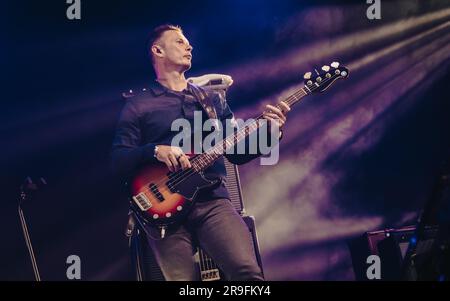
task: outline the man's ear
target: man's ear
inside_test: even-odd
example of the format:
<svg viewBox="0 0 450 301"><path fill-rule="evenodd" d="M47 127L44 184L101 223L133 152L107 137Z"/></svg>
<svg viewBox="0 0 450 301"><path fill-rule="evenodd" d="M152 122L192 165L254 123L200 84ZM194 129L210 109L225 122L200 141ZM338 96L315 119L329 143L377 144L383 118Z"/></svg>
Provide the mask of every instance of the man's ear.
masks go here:
<svg viewBox="0 0 450 301"><path fill-rule="evenodd" d="M164 53L164 51L160 46L156 45L152 45L151 50L153 54L154 55L160 57L162 57Z"/></svg>

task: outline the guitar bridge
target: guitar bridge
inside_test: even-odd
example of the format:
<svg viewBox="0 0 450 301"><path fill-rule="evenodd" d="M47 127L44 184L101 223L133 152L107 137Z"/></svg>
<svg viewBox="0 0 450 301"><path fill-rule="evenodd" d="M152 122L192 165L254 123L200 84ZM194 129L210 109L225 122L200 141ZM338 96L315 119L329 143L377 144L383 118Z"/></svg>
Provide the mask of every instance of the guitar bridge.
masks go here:
<svg viewBox="0 0 450 301"><path fill-rule="evenodd" d="M137 195L132 197L132 198L137 205L142 211L146 211L152 207L152 205L151 203L143 191Z"/></svg>

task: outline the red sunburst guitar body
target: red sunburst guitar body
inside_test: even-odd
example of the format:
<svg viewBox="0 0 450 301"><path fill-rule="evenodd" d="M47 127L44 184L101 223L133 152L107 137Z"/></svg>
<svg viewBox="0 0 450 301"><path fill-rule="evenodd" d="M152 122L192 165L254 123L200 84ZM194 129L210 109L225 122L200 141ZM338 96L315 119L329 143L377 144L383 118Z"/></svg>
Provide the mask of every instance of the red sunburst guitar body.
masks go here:
<svg viewBox="0 0 450 301"><path fill-rule="evenodd" d="M139 171L134 177L131 183L132 203L138 213L147 223L157 226L166 226L175 223L180 222L187 213L193 204L198 193L202 189L215 186L221 180L209 180L203 175L202 171L197 172L193 168L183 171L179 171L174 173L170 172L165 164L161 163L154 163L146 166Z"/></svg>

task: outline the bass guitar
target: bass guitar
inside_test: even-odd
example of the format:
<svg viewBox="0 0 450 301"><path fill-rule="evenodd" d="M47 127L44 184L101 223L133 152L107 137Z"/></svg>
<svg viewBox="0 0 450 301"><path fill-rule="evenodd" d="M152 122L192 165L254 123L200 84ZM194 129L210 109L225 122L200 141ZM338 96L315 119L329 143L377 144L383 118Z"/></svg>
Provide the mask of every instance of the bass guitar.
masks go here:
<svg viewBox="0 0 450 301"><path fill-rule="evenodd" d="M146 165L135 174L130 183L132 206L137 215L147 224L158 227L161 231L162 238L168 225L181 222L195 202L199 191L218 185L219 180L209 180L204 175L204 171L223 155L226 150L233 147L252 133L258 130L262 123L257 121L262 119L262 115L241 129L228 136L203 153L190 158L191 168L170 173L164 163L157 163ZM337 62L333 62L330 66L322 66L321 71L309 72L304 75L304 86L283 100L291 107L310 94L317 92L322 92L329 88L336 80L348 77L348 69Z"/></svg>

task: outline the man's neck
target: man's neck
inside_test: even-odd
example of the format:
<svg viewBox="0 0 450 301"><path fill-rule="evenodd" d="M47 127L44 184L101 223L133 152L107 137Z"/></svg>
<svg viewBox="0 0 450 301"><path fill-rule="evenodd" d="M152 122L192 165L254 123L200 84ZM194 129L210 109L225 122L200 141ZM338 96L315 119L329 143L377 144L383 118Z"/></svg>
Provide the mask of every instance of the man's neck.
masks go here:
<svg viewBox="0 0 450 301"><path fill-rule="evenodd" d="M174 91L182 91L187 88L187 81L185 78L184 73L178 73L180 72L168 72L162 73L157 75L157 81L162 85Z"/></svg>

